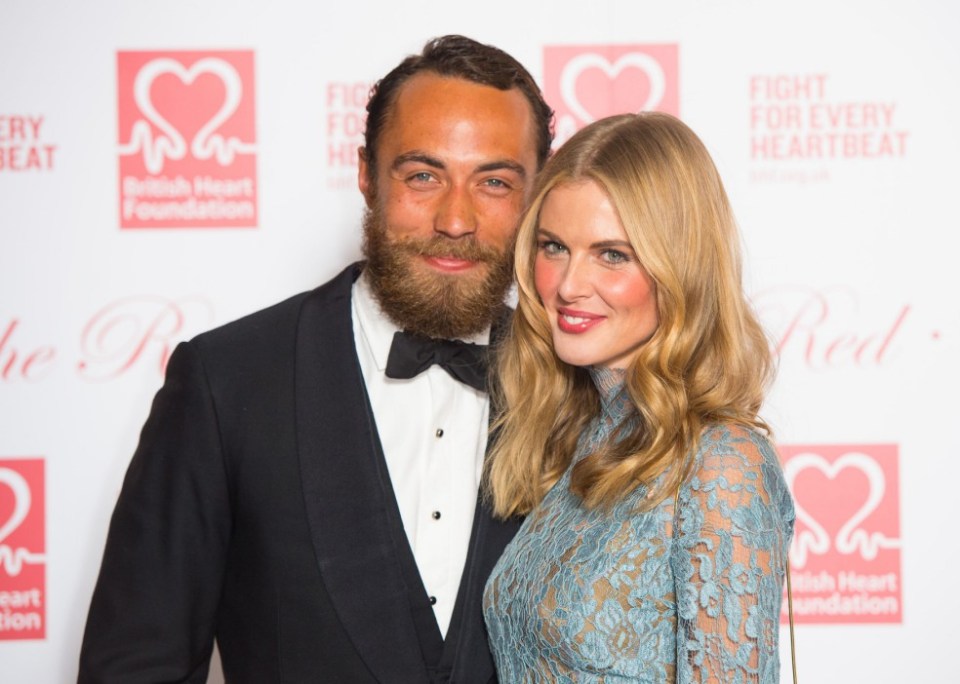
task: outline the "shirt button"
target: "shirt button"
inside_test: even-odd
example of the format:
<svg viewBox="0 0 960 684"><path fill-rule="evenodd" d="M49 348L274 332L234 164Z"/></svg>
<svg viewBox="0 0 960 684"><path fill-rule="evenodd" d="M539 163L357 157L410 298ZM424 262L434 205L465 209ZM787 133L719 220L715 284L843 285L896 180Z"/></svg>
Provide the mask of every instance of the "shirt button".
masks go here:
<svg viewBox="0 0 960 684"><path fill-rule="evenodd" d="M429 601L431 605L435 605L437 601L436 597L434 596L430 596L429 599Z"/></svg>
<svg viewBox="0 0 960 684"><path fill-rule="evenodd" d="M441 517L441 512L439 511L436 511L432 512L431 517L435 520L439 520Z"/></svg>
<svg viewBox="0 0 960 684"><path fill-rule="evenodd" d="M438 428L436 431L435 436L438 438L442 438L444 434L444 432L442 428Z"/></svg>

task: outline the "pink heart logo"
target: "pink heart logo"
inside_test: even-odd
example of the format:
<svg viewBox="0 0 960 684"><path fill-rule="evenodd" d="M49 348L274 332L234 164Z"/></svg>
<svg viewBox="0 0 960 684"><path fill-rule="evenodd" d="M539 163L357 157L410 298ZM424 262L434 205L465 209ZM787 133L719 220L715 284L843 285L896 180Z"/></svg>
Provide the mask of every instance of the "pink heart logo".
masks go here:
<svg viewBox="0 0 960 684"><path fill-rule="evenodd" d="M31 493L27 481L17 472L8 468L0 468L0 485L5 485L13 492L13 505L8 517L0 526L0 544L9 537L22 523L29 512L31 504Z"/></svg>
<svg viewBox="0 0 960 684"><path fill-rule="evenodd" d="M859 526L880 506L886 492L886 478L883 470L873 458L861 452L848 452L831 462L818 453L806 452L794 455L783 468L788 486L795 496L795 507L798 523L802 523L795 535L791 551L792 563L797 568L804 568L810 555L825 555L832 548L842 555L860 554L864 560L873 560L881 548L900 548L900 540L888 537L880 532L869 532Z"/></svg>
<svg viewBox="0 0 960 684"><path fill-rule="evenodd" d="M162 172L165 160L182 160L190 152L195 158L205 160L215 156L220 165L229 165L237 153L254 153L255 147L232 137L227 139L215 133L237 110L243 94L242 80L234 67L223 59L212 57L201 59L188 68L175 59L165 57L151 60L139 70L133 85L134 102L145 119L134 124L129 143L120 147L121 155L143 153L146 171L155 175ZM167 76L173 77L190 93L203 92L205 97L196 103L200 119L196 132L191 137L189 147L182 131L190 117L169 108L169 102L155 102L155 83ZM218 79L223 87L219 92L208 89L191 88L202 75ZM162 133L154 138L150 124ZM162 107L167 114L160 113Z"/></svg>
<svg viewBox="0 0 960 684"><path fill-rule="evenodd" d="M655 109L662 101L666 92L666 76L662 67L656 59L642 52L632 52L623 54L612 63L600 54L585 52L571 59L563 69L560 80L560 90L561 96L569 111L584 123L590 123L611 114L645 111Z"/></svg>
<svg viewBox="0 0 960 684"><path fill-rule="evenodd" d="M0 525L0 567L5 567L8 576L16 576L20 574L24 562L35 562L35 559L42 559L42 555L31 554L25 549L13 549L2 543L21 526L30 510L32 498L29 486L27 482L20 473L8 468L0 468L0 485L5 486L11 490L13 495L13 504L8 516Z"/></svg>

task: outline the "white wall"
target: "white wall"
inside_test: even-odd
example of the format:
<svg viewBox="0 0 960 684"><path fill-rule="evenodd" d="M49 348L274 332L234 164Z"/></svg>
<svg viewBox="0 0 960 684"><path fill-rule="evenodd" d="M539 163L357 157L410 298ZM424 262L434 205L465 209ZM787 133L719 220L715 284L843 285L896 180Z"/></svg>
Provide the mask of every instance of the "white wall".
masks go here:
<svg viewBox="0 0 960 684"><path fill-rule="evenodd" d="M351 132L366 86L433 35L458 32L498 45L525 62L562 114L592 116L645 105L677 111L706 141L721 169L743 230L748 262L747 284L781 352L779 378L766 410L791 471L802 516L795 556L795 595L804 608L797 636L802 678L815 683L943 681L960 597L948 585L960 553L949 533L960 466L956 394L960 329L956 251L960 96L960 9L936 0L901 2L616 1L491 4L360 2L158 2L5 0L0 15L0 305L0 679L6 682L64 682L73 680L84 621L115 496L172 343L326 280L358 254L360 198L355 188ZM236 228L122 228L119 168L131 176L144 156L129 152L132 119L144 118L131 93L137 67L165 56L180 58L182 67L161 72L147 100L188 142L225 102L222 93L203 106L196 95L231 81L221 64L233 64L243 90L234 115L215 131L243 142L231 164L203 161L203 151L165 158L163 174L237 179L240 193L255 186L256 226ZM187 71L202 57L219 57L221 67Z"/></svg>

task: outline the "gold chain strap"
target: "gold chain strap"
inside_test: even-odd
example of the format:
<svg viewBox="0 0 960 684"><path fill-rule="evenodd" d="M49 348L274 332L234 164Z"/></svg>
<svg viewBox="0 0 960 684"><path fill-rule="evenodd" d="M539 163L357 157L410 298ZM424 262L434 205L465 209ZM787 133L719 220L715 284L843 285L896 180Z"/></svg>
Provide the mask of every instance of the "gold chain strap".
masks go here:
<svg viewBox="0 0 960 684"><path fill-rule="evenodd" d="M792 592L789 553L788 552L786 566L786 579L788 607L788 615L790 638L792 675L793 679L793 684L797 684L798 680L797 674L796 655L794 624L794 617L792 601Z"/></svg>

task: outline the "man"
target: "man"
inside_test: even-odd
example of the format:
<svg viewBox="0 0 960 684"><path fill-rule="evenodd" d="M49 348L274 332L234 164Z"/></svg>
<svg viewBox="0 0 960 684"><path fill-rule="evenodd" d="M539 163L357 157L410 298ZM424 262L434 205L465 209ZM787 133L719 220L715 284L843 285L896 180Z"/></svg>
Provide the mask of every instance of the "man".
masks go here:
<svg viewBox="0 0 960 684"><path fill-rule="evenodd" d="M79 682L204 682L215 637L228 682L487 682L495 679L481 616L482 586L516 525L493 521L476 496L486 441L488 402L483 385L475 347L445 340L488 341L508 286L513 234L536 171L549 153L551 113L530 75L504 52L455 35L428 42L421 55L409 57L377 84L370 98L365 145L360 154L359 185L368 207L364 222L365 264L354 264L324 286L181 344L174 353L127 474L109 532L104 559L88 618L80 662ZM430 365L429 352L415 346L433 341L444 367Z"/></svg>

